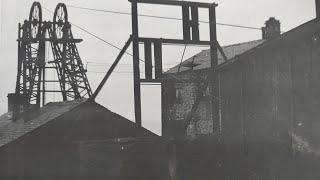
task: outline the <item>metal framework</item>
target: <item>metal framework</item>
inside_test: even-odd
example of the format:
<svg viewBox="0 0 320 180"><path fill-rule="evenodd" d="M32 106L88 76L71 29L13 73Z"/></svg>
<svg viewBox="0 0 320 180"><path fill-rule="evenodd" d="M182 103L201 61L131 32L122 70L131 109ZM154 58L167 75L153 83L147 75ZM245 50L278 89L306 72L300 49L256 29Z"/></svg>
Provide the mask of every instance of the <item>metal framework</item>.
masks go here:
<svg viewBox="0 0 320 180"><path fill-rule="evenodd" d="M67 11L65 4L59 3L56 8L54 13L53 22L46 21L42 21L42 10L39 2L34 2L31 8L29 19L24 21L23 25L19 24L18 43L18 69L15 95L24 95L27 99L28 104L40 107L42 98L42 104L45 105L45 95L49 92L61 92L64 101L72 100L87 97L91 97L92 93L81 58L77 49L76 44L82 41L81 39L75 39L72 34L70 21L69 23ZM46 83L53 82L55 81L47 81L45 75L48 68L52 68L56 69L58 75L60 86L60 90L46 90ZM46 56L46 42L50 42L52 53L55 59L51 62L45 62ZM53 67L46 66L51 63Z"/></svg>
<svg viewBox="0 0 320 180"><path fill-rule="evenodd" d="M131 2L132 14L132 31L133 53L134 90L135 110L135 117L137 125L141 126L141 89L140 91L141 82L162 82L162 44L180 44L187 45L185 44L198 45L206 45L210 46L211 56L211 65L213 74L215 73L215 68L217 65L217 49L222 50L217 41L216 28L216 13L215 9L218 4L212 3L205 3L185 1L157 0L128 0ZM138 15L138 4L140 3L173 6L181 7L183 22L183 39L148 38L139 36ZM209 15L210 41L200 41L199 24L199 11L200 7L209 10ZM218 103L216 103L214 97L218 97L218 91L215 85L217 84L217 80L216 76L212 75L209 79L213 95L212 99L213 109L212 115L214 120L218 115ZM141 78L139 63L139 44L143 44L145 51L145 78ZM154 48L154 57L152 57L152 44ZM152 66L152 61L154 61L154 73Z"/></svg>

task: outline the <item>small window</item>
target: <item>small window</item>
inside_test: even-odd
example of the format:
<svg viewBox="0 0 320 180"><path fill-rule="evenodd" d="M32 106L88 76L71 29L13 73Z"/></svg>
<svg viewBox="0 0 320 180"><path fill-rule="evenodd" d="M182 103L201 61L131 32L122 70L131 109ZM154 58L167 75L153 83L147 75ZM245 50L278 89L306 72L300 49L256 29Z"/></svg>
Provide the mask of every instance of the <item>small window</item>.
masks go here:
<svg viewBox="0 0 320 180"><path fill-rule="evenodd" d="M181 102L182 100L182 88L177 88L175 92L175 98L176 102Z"/></svg>

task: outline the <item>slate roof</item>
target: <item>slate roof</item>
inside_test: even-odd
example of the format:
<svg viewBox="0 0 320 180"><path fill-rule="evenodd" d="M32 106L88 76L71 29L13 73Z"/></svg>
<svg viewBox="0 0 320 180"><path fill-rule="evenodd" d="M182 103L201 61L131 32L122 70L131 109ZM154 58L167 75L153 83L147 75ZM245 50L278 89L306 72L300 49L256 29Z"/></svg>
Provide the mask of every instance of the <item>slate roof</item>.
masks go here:
<svg viewBox="0 0 320 180"><path fill-rule="evenodd" d="M0 117L0 147L10 143L32 132L54 120L58 122L66 122L70 123L65 125L64 129L69 128L69 124L73 124L71 129L67 129L68 133L73 135L77 139L82 138L86 139L90 137L94 139L98 137L105 139L112 138L135 137L146 137L152 136L156 137L157 135L146 129L141 127L137 127L134 123L119 115L94 102L88 101L85 99L72 101L49 103L35 112L29 113L25 116L31 116L27 119L29 120L19 119L13 123L11 113L7 113L1 116ZM91 131L91 134L83 133ZM62 133L59 129L57 133Z"/></svg>
<svg viewBox="0 0 320 180"><path fill-rule="evenodd" d="M12 114L13 113L6 113L0 116L0 127L2 127L6 125L11 122Z"/></svg>
<svg viewBox="0 0 320 180"><path fill-rule="evenodd" d="M40 109L37 113L36 117L26 122L22 119L16 120L18 121L13 122L9 113L3 114L5 115L0 116L0 147L7 144L32 131L47 123L56 118L85 102L85 100L77 100L75 101L62 102L54 103L49 103L45 106L41 108Z"/></svg>
<svg viewBox="0 0 320 180"><path fill-rule="evenodd" d="M284 46L289 47L293 45L294 43L298 43L299 44L306 40L306 38L309 38L309 40L313 40L315 42L320 42L320 23L319 19L314 19L312 20L307 22L285 33L281 34L281 36L277 37L277 38L266 41L260 45L257 46L246 51L235 58L227 62L225 62L219 65L218 70L223 68L239 60L244 59L246 59L242 57L248 56L262 52L267 48L272 47L272 48L276 48L280 46Z"/></svg>
<svg viewBox="0 0 320 180"><path fill-rule="evenodd" d="M203 50L203 51L184 61L181 65L179 72L182 72L187 71L192 69L193 66L193 70L197 70L209 68L211 67L210 58L210 49L207 50ZM234 58L234 57L243 53L265 42L267 40L260 39L262 40L258 40L241 43L222 47L224 52L226 55L228 60ZM168 70L166 73L177 73L179 68L179 63L178 65ZM218 64L223 64L224 60L220 52L218 50Z"/></svg>

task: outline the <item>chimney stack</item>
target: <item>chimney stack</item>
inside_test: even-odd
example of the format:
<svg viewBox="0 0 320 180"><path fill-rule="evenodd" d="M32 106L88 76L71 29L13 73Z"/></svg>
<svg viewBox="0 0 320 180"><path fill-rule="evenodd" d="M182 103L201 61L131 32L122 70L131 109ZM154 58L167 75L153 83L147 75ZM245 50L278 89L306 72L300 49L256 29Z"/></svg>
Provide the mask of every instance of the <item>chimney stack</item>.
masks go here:
<svg viewBox="0 0 320 180"><path fill-rule="evenodd" d="M275 38L280 36L281 34L280 21L275 19L276 18L273 17L269 18L269 20L265 22L265 27L262 27L262 38L267 40Z"/></svg>
<svg viewBox="0 0 320 180"><path fill-rule="evenodd" d="M315 0L316 10L316 17L317 19L320 18L320 0Z"/></svg>
<svg viewBox="0 0 320 180"><path fill-rule="evenodd" d="M10 94L8 94L8 112L12 112L12 120L15 121L19 118L19 115L25 111L28 107L28 103L27 98L25 95L12 93Z"/></svg>

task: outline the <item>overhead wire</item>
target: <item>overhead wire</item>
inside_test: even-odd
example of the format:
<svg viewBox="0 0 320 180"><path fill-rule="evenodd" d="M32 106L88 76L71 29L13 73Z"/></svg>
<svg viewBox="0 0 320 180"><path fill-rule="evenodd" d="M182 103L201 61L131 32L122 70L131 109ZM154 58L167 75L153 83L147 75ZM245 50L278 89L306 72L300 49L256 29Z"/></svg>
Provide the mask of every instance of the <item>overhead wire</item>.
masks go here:
<svg viewBox="0 0 320 180"><path fill-rule="evenodd" d="M185 54L187 46L187 44L185 44L184 48L180 62L178 67L178 71L177 71L179 74L182 64Z"/></svg>
<svg viewBox="0 0 320 180"><path fill-rule="evenodd" d="M130 71L114 71L114 73L125 74L131 74L134 72ZM101 74L99 73L104 74L108 72L105 71L86 71L90 73L94 73ZM142 74L143 74L143 72L139 72Z"/></svg>
<svg viewBox="0 0 320 180"><path fill-rule="evenodd" d="M103 39L87 30L77 25L73 24L72 25L74 26L85 32L90 35L103 42L119 50L121 50L122 49L113 44ZM182 60L183 60L187 45L185 45L185 46L180 64L181 66ZM232 26L237 27L238 27L249 28L244 26L243 26L223 24L224 25ZM149 17L162 18L166 18L164 17L160 17L148 15L143 15ZM174 75L171 76L177 79L178 80L183 81L185 81L181 79ZM87 72L98 73L106 73L104 72L89 71ZM121 71L123 72L119 71L121 72L114 72L117 73L131 73L133 72L129 72ZM50 10L44 7L42 7L46 10L52 13ZM134 56L130 53L126 52L125 53L131 56ZM173 19L178 19L176 18L170 18ZM214 95L210 95L208 96L212 96ZM144 62L143 59L142 61ZM218 97L213 97L216 98ZM166 19L168 19L167 17ZM180 18L179 20L181 20ZM220 25L222 25L221 23ZM256 27L255 29L257 29ZM259 29L260 31L260 28Z"/></svg>
<svg viewBox="0 0 320 180"><path fill-rule="evenodd" d="M127 12L117 11L101 9L91 8L79 6L70 5L66 5L71 8L86 10L91 11L92 11L108 13L124 15L131 15L131 13ZM256 30L260 30L261 32L261 28L257 27L248 26L232 24L225 23L221 23L217 22L216 24L221 26L225 26L239 28L249 29ZM160 19L175 20L176 20L180 21L184 19L180 18L179 18L164 16L160 16L144 14L140 14L137 16L144 17ZM207 21L199 20L200 23L209 23L209 21Z"/></svg>
<svg viewBox="0 0 320 180"><path fill-rule="evenodd" d="M86 66L109 66L113 64L111 63L95 62L92 61L87 61L85 62ZM172 66L174 66L177 64L175 63L164 63L161 65L170 67ZM132 66L132 64L128 63L121 63L123 64L118 64L118 66Z"/></svg>
<svg viewBox="0 0 320 180"><path fill-rule="evenodd" d="M81 30L86 33L95 38L107 44L108 45L121 51L123 49L106 40L93 33L92 33L88 30L80 26L70 22L70 24ZM45 10L51 13L53 13L53 12L45 7L43 7ZM130 53L126 51L125 54L126 54L133 57L133 54ZM140 59L138 59L142 62L146 62L144 60Z"/></svg>
<svg viewBox="0 0 320 180"><path fill-rule="evenodd" d="M111 43L106 40L103 39L96 35L81 27L77 25L73 24L72 25L74 26L85 32L93 37L94 37L99 40L106 43L107 44L119 50L121 50L121 48L120 48L115 45ZM147 15L143 15L146 17L150 17L161 18L169 19L167 18L178 20L183 20L179 18L162 17L158 16ZM184 81L184 80L180 78L175 75L169 74L172 77L180 81ZM121 14L119 13L124 14L131 15L131 13L118 12L114 11L109 11L111 12ZM97 73L106 73L104 72L92 71L88 71L88 72ZM44 7L43 8L47 11L53 13L53 12L48 9ZM131 72L114 72L117 73L133 73ZM127 55L134 56L130 53L126 52ZM235 25L235 27L240 27L242 26ZM248 27L243 26L243 27L248 28ZM141 60L139 61L143 61L143 62L145 61ZM71 7L70 5L67 6ZM182 58L185 56L183 54L183 57ZM186 52L182 53L184 54ZM205 21L200 21L203 22ZM222 25L224 24L219 24ZM186 44L185 47L186 49ZM231 26L233 26L232 24ZM255 29L257 29L256 27Z"/></svg>

